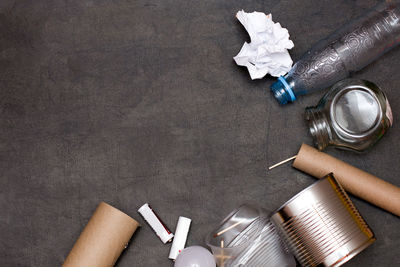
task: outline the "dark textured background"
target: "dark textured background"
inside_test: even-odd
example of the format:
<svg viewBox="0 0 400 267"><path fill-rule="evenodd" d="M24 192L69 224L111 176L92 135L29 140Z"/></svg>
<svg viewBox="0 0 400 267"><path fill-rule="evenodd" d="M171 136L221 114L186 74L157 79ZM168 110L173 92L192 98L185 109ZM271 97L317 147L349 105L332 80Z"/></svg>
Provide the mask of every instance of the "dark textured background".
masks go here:
<svg viewBox="0 0 400 267"><path fill-rule="evenodd" d="M260 81L251 81L245 68L237 67L232 60L249 36L235 18L237 10L272 12L274 20L288 28L296 47L290 52L295 61L313 44L347 21L360 15L377 1L305 1L159 0L155 1L129 0L46 0L22 1L0 0L0 11L0 260L1 266L56 266L62 263L99 202L106 201L140 221L143 225L117 266L173 266L168 257L170 245L163 245L135 210L148 201L173 231L179 215L190 217L193 221L187 245L204 245L204 236L230 211L244 202L256 202L272 211L315 180L287 165L267 172L265 167L295 154L302 142L312 143L303 120L304 107L316 104L323 92L316 93L299 99L295 104L279 106L267 89L273 80L270 76ZM388 95L395 116L393 129L370 151L362 155L329 149L328 153L400 186L399 172L400 128L400 99L398 71L400 66L400 48L396 48L354 76L376 81ZM377 242L348 263L347 266L399 266L400 219L354 197L355 203L377 236Z"/></svg>

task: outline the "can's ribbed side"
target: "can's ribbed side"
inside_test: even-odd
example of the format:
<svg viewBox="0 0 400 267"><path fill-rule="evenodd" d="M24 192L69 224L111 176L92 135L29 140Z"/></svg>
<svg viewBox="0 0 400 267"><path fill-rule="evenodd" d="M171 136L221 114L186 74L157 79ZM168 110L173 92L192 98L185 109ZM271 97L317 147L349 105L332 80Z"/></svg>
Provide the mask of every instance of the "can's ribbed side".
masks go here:
<svg viewBox="0 0 400 267"><path fill-rule="evenodd" d="M283 206L274 214L271 219L280 231L289 248L303 266L340 266L376 240L373 233L352 202L343 189L331 174L302 191Z"/></svg>

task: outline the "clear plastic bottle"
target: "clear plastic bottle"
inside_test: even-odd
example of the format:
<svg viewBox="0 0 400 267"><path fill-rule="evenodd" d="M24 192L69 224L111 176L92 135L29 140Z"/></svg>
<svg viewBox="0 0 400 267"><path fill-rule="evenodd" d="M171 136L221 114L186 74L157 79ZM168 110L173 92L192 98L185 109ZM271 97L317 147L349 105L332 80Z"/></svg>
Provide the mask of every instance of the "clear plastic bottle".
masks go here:
<svg viewBox="0 0 400 267"><path fill-rule="evenodd" d="M240 267L244 266L253 267L263 266L276 267L295 267L296 263L294 258L287 249L278 234L277 230L269 219L269 212L262 208L256 205L244 204L234 211L223 220L218 227L207 236L206 241L207 245L211 248L218 266Z"/></svg>
<svg viewBox="0 0 400 267"><path fill-rule="evenodd" d="M279 77L277 81L271 85L271 89L276 99L282 104L295 101L297 96L303 95L316 90L320 90L328 87L338 81L347 77L353 72L358 71L392 48L399 44L400 40L400 9L398 4L387 4L386 2L378 5L358 19L319 42L309 51L304 54L300 60L296 62L287 75Z"/></svg>
<svg viewBox="0 0 400 267"><path fill-rule="evenodd" d="M384 93L373 83L365 80L345 79L335 84L323 97L316 107L306 107L306 119L309 123L309 130L314 139L315 145L321 150L330 145L346 149L358 151L362 151L370 147L381 138L392 124L393 119L391 109L388 101Z"/></svg>

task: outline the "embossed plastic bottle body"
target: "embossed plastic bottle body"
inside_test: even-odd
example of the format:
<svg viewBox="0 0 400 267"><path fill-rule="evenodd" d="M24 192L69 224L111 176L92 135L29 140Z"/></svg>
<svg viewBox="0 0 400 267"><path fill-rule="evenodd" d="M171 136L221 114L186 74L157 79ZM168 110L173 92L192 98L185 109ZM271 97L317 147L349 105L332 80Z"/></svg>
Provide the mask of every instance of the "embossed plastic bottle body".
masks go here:
<svg viewBox="0 0 400 267"><path fill-rule="evenodd" d="M292 68L288 74L279 78L275 83L271 85L271 89L276 99L282 104L295 101L298 96L303 95L316 90L320 90L328 87L338 81L348 77L351 73L361 69L395 46L399 44L400 40L400 10L399 5L388 5L383 3L371 10L360 19L354 21L325 39L318 42L316 46L302 56L302 57Z"/></svg>
<svg viewBox="0 0 400 267"><path fill-rule="evenodd" d="M321 150L328 146L334 146L339 148L357 151L363 151L367 149L377 142L386 132L392 124L393 120L392 112L388 101L384 93L373 83L365 80L345 79L335 84L322 98L316 107L306 107L306 119L309 124L309 130L314 139L315 145Z"/></svg>

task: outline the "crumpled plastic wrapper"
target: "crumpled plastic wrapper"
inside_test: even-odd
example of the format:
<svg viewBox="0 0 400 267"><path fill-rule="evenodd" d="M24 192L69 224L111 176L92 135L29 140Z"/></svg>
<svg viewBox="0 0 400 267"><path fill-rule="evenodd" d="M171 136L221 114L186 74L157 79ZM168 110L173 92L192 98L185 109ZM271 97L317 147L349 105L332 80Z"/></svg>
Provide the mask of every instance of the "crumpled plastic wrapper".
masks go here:
<svg viewBox="0 0 400 267"><path fill-rule="evenodd" d="M251 41L250 43L245 42L238 55L234 57L234 59L237 65L247 67L252 80L262 78L268 73L273 76L278 77L285 74L291 69L293 62L289 54L288 50L294 47L293 43L289 38L290 36L287 29L282 27L279 23L273 23L271 14L267 15L261 12L257 12L247 13L242 10L238 12L236 16L249 34Z"/></svg>

